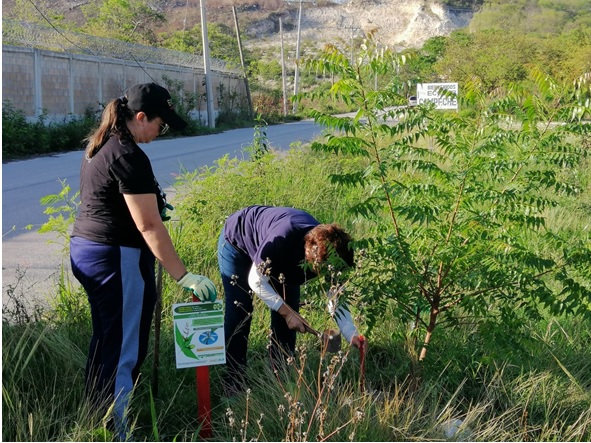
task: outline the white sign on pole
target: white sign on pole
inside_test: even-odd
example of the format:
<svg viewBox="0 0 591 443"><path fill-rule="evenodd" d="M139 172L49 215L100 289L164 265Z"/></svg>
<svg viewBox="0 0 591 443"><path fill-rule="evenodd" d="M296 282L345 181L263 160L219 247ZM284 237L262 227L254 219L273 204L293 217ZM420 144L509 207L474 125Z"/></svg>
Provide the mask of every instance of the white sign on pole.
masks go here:
<svg viewBox="0 0 591 443"><path fill-rule="evenodd" d="M458 83L424 83L422 84L417 84L417 101L419 105L431 102L435 104L435 108L441 110L458 109L458 104L457 100L458 92ZM448 91L454 95L449 95L446 93L442 93L442 91Z"/></svg>
<svg viewBox="0 0 591 443"><path fill-rule="evenodd" d="M222 364L226 362L224 329L223 324L223 307L220 301L214 302L202 302L174 304L172 308L173 315L176 358L176 368L182 368L195 367Z"/></svg>

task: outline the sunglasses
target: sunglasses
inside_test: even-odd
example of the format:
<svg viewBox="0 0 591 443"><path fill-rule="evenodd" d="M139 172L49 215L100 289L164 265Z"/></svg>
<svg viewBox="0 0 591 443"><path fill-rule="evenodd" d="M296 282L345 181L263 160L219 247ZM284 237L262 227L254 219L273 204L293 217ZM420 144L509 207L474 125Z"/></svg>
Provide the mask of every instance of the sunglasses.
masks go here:
<svg viewBox="0 0 591 443"><path fill-rule="evenodd" d="M167 133L168 132L170 128L168 124L164 123L160 123L160 128L159 135L163 135Z"/></svg>

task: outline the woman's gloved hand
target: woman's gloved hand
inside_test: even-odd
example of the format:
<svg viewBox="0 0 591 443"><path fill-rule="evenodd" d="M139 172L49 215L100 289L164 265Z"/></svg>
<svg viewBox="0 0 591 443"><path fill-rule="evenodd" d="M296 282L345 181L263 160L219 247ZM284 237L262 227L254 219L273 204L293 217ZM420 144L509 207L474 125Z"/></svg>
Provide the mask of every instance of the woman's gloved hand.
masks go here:
<svg viewBox="0 0 591 443"><path fill-rule="evenodd" d="M364 336L360 335L356 335L352 338L351 342L351 346L358 348L359 350L365 352L363 353L367 353L368 347L368 345L367 341Z"/></svg>
<svg viewBox="0 0 591 443"><path fill-rule="evenodd" d="M178 280L177 284L187 290L191 290L196 297L203 301L215 301L217 297L217 291L212 281L204 276L193 274L188 272Z"/></svg>
<svg viewBox="0 0 591 443"><path fill-rule="evenodd" d="M301 333L309 332L315 335L319 335L307 322L302 316L291 308L285 303L283 303L277 312L284 318L286 322L289 329L294 330Z"/></svg>
<svg viewBox="0 0 591 443"><path fill-rule="evenodd" d="M162 221L167 221L171 219L171 216L168 215L167 210L174 210L174 206L173 206L167 202L160 213Z"/></svg>

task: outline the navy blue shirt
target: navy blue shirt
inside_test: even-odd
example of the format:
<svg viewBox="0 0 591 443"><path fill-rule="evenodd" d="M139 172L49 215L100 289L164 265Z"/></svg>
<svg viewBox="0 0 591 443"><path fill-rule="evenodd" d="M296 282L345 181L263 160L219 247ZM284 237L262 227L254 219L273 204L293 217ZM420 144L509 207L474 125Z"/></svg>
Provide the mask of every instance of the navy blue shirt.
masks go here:
<svg viewBox="0 0 591 443"><path fill-rule="evenodd" d="M286 285L300 285L317 275L308 270L304 272L302 265L305 258L304 237L311 229L320 224L314 217L302 210L286 207L275 207L254 205L243 209L229 216L224 226L224 236L226 240L249 256L255 265L259 266L263 262L270 260L269 266L273 278L278 279L280 273L284 276Z"/></svg>

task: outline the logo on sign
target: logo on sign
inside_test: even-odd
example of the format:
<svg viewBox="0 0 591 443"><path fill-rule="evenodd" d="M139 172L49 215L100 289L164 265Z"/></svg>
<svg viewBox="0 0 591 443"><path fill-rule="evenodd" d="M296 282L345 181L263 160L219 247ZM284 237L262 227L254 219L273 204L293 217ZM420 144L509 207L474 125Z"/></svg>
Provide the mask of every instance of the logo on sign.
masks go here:
<svg viewBox="0 0 591 443"><path fill-rule="evenodd" d="M218 336L215 332L211 331L209 331L201 334L198 338L201 343L206 345L210 345L218 341Z"/></svg>

